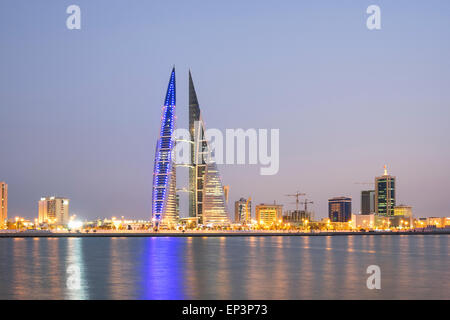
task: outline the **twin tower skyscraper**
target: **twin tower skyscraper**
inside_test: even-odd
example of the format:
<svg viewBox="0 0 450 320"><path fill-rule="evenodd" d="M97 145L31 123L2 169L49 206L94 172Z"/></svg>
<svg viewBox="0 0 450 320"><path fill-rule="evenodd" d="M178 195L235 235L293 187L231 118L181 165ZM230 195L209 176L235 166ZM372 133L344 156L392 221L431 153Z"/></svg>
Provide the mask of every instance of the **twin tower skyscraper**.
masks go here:
<svg viewBox="0 0 450 320"><path fill-rule="evenodd" d="M190 143L189 186L189 217L196 218L199 224L208 225L224 225L229 223L228 213L222 184L216 163L210 156L212 151L205 137L205 128L191 74L189 71L189 124L190 142L183 141L178 143ZM171 74L167 91L162 110L161 125L156 147L153 177L152 200L152 220L155 227L161 226L174 227L180 219L179 214L177 196L176 167L174 148L177 142L173 135L175 129L176 97L176 89L175 68L173 68Z"/></svg>

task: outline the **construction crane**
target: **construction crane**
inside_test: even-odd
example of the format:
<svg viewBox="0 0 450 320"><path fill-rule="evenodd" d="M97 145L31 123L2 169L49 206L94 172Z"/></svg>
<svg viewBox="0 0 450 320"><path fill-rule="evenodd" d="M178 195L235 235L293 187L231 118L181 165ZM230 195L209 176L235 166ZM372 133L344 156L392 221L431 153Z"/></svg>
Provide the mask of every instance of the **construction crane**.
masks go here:
<svg viewBox="0 0 450 320"><path fill-rule="evenodd" d="M305 193L301 193L297 191L295 194L287 194L284 196L295 197L296 199L296 203L295 201L296 207L297 212L299 209L299 205L300 203L299 198L300 196L304 196L306 195Z"/></svg>
<svg viewBox="0 0 450 320"><path fill-rule="evenodd" d="M374 185L374 183L364 182L356 182L353 184L364 185Z"/></svg>
<svg viewBox="0 0 450 320"><path fill-rule="evenodd" d="M305 214L308 212L307 209L308 204L314 204L314 202L312 201L307 201L309 200L305 198L305 201L299 203L302 204L303 204L305 209Z"/></svg>

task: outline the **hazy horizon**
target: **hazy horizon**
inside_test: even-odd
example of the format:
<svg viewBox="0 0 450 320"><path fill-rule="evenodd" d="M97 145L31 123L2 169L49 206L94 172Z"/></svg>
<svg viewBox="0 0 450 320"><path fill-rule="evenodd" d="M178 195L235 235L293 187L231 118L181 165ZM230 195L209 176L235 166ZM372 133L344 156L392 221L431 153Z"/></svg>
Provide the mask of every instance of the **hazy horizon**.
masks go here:
<svg viewBox="0 0 450 320"><path fill-rule="evenodd" d="M339 1L229 1L225 2L197 1L87 1L29 2L4 0L0 3L1 49L0 98L0 180L9 184L8 216L37 217L37 201L43 196L64 196L70 198L70 212L83 219L112 216L145 219L151 217L151 194L154 154L160 123L161 109L172 65L176 65L177 85L177 128L188 127L188 72L190 68L207 128L251 128L280 129L280 171L274 176L259 176L259 166L225 165L219 167L224 185L231 185L229 206L230 216L234 218L234 201L242 197L252 196L253 212L256 204L277 202L292 210L294 199L284 196L298 191L307 193L317 218L326 217L329 197L352 196L353 214L360 211L360 192L374 187L355 183L372 183L387 164L389 173L397 177L397 204L412 205L414 216L450 216L450 197L446 194L450 180L450 89L450 42L450 2L446 1ZM372 4L380 5L382 13L382 30L370 31L366 28L366 8ZM67 30L65 9L72 4L80 5L82 15L82 30Z"/></svg>

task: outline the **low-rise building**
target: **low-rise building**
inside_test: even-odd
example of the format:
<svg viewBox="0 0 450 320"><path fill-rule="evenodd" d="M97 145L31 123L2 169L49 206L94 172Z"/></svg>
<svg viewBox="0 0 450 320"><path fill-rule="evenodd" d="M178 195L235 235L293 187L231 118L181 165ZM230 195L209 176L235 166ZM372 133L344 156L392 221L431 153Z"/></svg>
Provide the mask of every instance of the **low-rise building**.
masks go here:
<svg viewBox="0 0 450 320"><path fill-rule="evenodd" d="M374 214L352 214L351 223L351 227L354 229L375 229L376 227L376 215Z"/></svg>
<svg viewBox="0 0 450 320"><path fill-rule="evenodd" d="M255 210L257 223L270 225L271 224L282 222L282 215L283 205L273 204L261 204L257 205Z"/></svg>

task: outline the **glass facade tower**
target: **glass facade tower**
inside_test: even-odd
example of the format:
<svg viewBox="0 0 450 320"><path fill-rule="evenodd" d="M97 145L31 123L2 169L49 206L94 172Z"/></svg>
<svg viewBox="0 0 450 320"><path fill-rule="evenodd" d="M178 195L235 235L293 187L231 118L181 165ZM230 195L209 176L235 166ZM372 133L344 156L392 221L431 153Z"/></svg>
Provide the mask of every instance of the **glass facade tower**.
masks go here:
<svg viewBox="0 0 450 320"><path fill-rule="evenodd" d="M375 213L375 190L367 190L361 192L361 214L364 215L368 215L374 213Z"/></svg>
<svg viewBox="0 0 450 320"><path fill-rule="evenodd" d="M329 206L329 219L333 222L347 222L351 220L352 203L352 199L347 197L336 197L328 200Z"/></svg>
<svg viewBox="0 0 450 320"><path fill-rule="evenodd" d="M375 195L375 207L377 215L386 216L393 216L396 203L396 178L388 174L385 166L385 171L383 176L377 177L375 179L375 188L376 186Z"/></svg>
<svg viewBox="0 0 450 320"><path fill-rule="evenodd" d="M229 223L228 212L225 199L224 191L219 173L215 162L211 155L211 150L205 135L205 128L191 74L189 71L189 128L191 139L191 166L189 170L189 217L197 217L199 224L225 224Z"/></svg>

